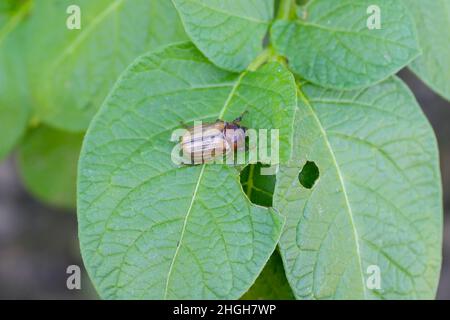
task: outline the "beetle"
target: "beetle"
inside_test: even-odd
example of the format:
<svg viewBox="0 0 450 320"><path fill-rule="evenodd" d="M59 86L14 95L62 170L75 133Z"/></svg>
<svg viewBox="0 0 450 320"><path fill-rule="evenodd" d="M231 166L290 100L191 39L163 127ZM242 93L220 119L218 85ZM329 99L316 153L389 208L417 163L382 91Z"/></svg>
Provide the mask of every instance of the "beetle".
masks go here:
<svg viewBox="0 0 450 320"><path fill-rule="evenodd" d="M240 151L245 150L246 127L239 125L245 113L231 122L224 121L219 119L214 123L207 123L186 128L187 132L181 137L181 148L183 152L184 164L196 165L211 162L221 157L228 155L233 151Z"/></svg>

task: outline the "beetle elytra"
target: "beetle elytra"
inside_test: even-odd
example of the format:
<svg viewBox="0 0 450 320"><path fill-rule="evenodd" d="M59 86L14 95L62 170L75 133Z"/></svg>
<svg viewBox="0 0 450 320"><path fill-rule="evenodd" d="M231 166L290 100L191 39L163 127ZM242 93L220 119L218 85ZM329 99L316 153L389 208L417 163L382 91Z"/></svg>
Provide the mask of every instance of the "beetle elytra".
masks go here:
<svg viewBox="0 0 450 320"><path fill-rule="evenodd" d="M218 120L214 123L207 123L187 128L187 132L182 137L181 144L183 153L184 163L194 165L207 163L216 160L220 157L226 156L232 153L232 151L240 151L245 150L246 127L240 126L241 116L231 122Z"/></svg>

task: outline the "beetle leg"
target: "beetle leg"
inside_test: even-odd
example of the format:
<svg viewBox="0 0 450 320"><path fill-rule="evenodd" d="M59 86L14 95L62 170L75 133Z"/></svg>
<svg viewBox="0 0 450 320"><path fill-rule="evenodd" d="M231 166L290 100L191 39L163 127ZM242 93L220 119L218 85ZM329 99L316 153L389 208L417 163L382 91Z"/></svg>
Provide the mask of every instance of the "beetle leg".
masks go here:
<svg viewBox="0 0 450 320"><path fill-rule="evenodd" d="M201 163L195 163L192 161L193 162L189 162L181 163L183 164L179 167L193 167L198 165Z"/></svg>

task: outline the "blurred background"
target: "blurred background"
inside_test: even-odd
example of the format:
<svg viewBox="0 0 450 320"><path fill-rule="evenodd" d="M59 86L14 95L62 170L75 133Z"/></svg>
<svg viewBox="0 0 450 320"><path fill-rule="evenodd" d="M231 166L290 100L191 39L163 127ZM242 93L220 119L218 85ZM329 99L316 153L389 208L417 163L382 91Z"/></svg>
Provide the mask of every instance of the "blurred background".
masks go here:
<svg viewBox="0 0 450 320"><path fill-rule="evenodd" d="M38 202L29 195L20 181L16 168L16 158L12 156L0 165L0 299L96 299L97 297L84 270L78 245L76 213L72 211L53 209ZM450 103L441 98L425 86L412 74L408 71L403 71L399 74L410 86L414 92L435 130L440 149L442 174L444 193L445 223L443 254L443 263L437 299L450 299L450 139ZM77 265L81 267L82 273L81 290L68 290L66 286L67 277L66 270L69 265Z"/></svg>

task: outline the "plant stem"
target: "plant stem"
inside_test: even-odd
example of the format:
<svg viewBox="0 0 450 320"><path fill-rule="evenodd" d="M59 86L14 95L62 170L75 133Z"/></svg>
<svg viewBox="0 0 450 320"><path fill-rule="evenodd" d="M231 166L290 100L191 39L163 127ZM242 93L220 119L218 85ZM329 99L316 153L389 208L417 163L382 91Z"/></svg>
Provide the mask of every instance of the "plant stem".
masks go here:
<svg viewBox="0 0 450 320"><path fill-rule="evenodd" d="M273 49L271 47L267 47L261 53L249 66L248 69L250 71L255 71L262 65L271 59L274 55Z"/></svg>
<svg viewBox="0 0 450 320"><path fill-rule="evenodd" d="M296 13L296 0L281 0L280 3L278 12L277 17L277 19L282 20L291 20L289 19L295 18Z"/></svg>

